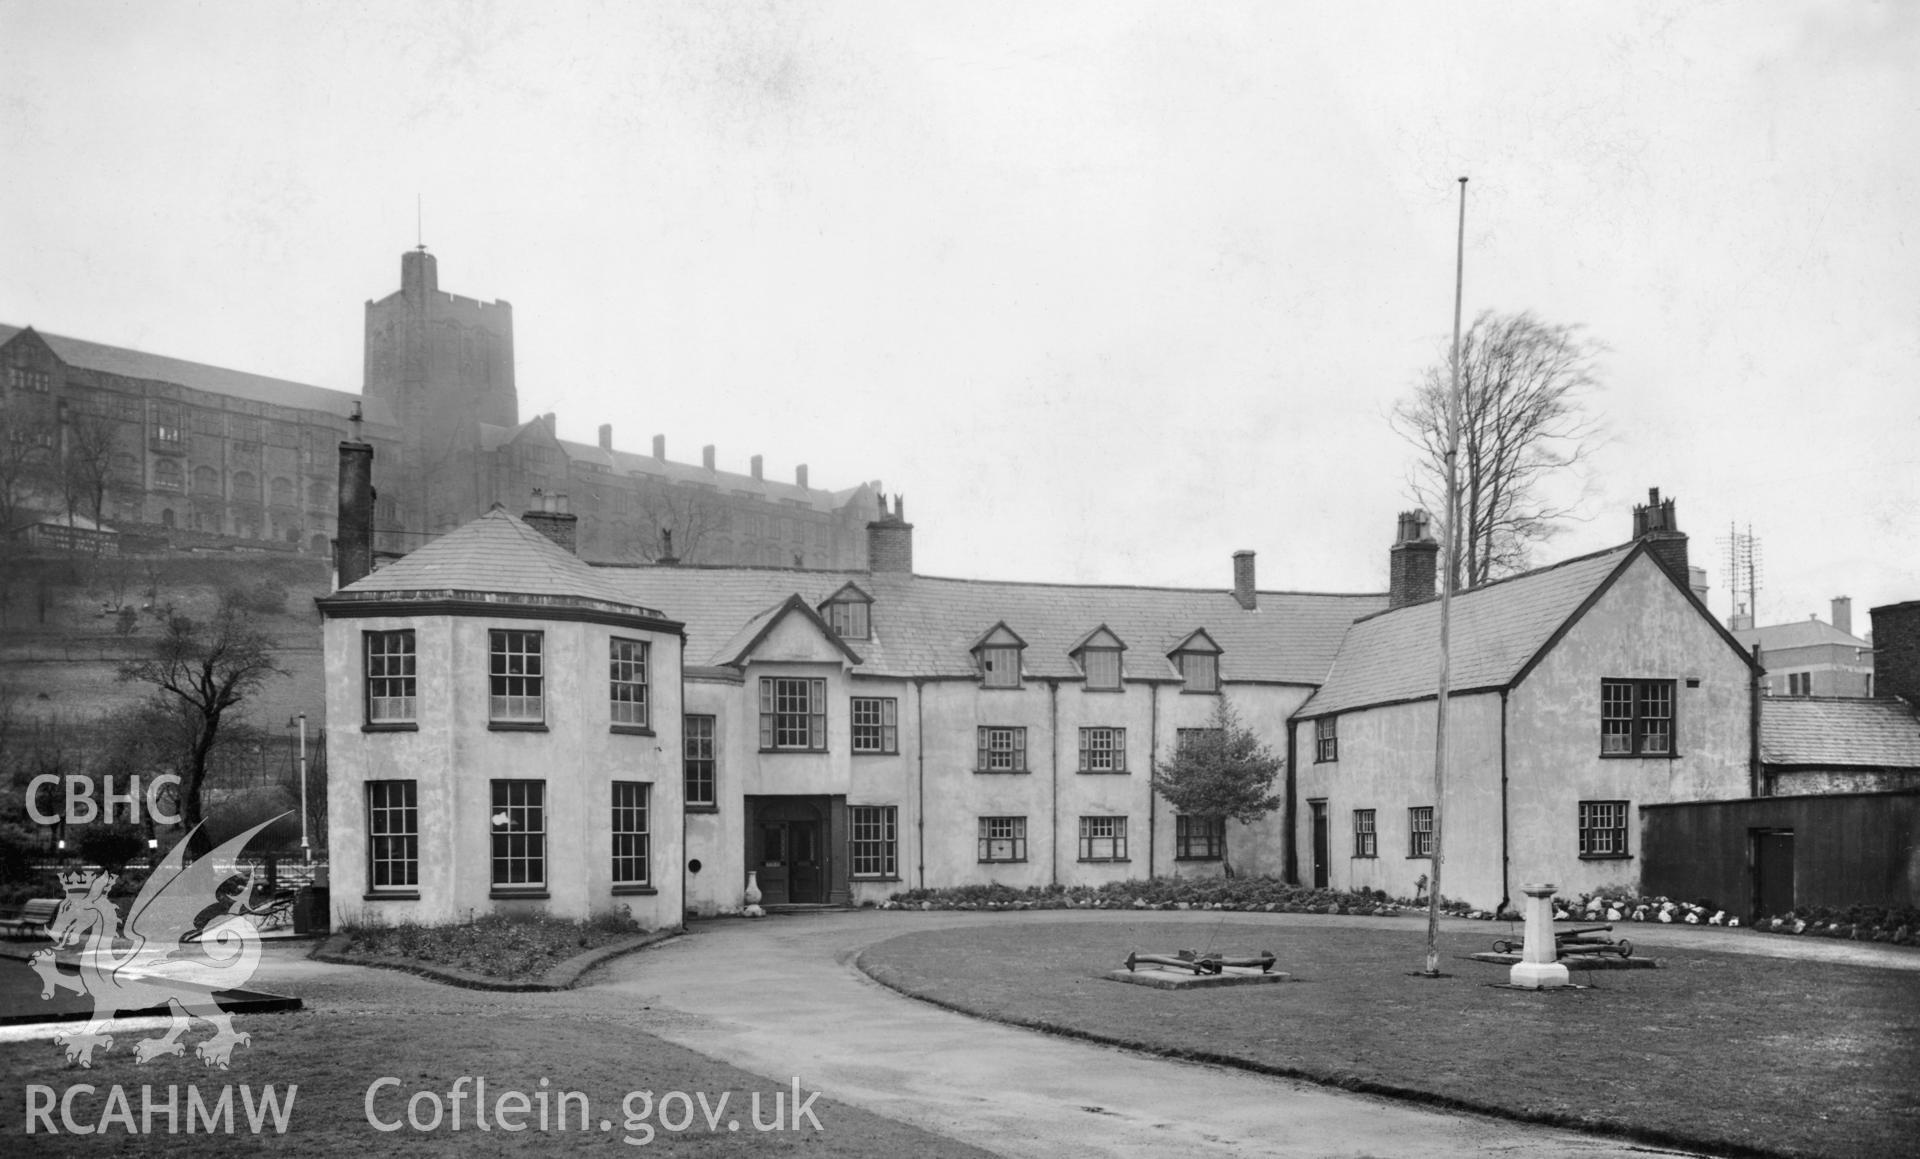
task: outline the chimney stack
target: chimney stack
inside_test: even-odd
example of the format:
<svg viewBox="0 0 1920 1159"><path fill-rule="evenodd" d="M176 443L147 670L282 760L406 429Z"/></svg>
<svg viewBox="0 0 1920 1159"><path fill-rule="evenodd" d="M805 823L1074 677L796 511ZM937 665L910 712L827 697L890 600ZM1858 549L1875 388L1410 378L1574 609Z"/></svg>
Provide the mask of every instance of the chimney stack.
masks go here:
<svg viewBox="0 0 1920 1159"><path fill-rule="evenodd" d="M893 512L888 513L885 495L880 495L880 518L868 524L869 570L874 573L911 574L913 570L912 557L912 525L904 521L904 505L902 497L895 495Z"/></svg>
<svg viewBox="0 0 1920 1159"><path fill-rule="evenodd" d="M1250 550L1241 550L1233 553L1233 597L1244 610L1257 610L1257 596L1255 584L1255 552Z"/></svg>
<svg viewBox="0 0 1920 1159"><path fill-rule="evenodd" d="M702 447L702 458L703 466L706 470L711 471L715 469L715 446L710 444Z"/></svg>
<svg viewBox="0 0 1920 1159"><path fill-rule="evenodd" d="M336 588L343 588L366 576L372 570L373 516L375 493L371 480L374 450L371 445L356 440L339 443L337 531L335 558ZM357 407L352 422L353 432L358 433L360 419Z"/></svg>
<svg viewBox="0 0 1920 1159"><path fill-rule="evenodd" d="M1871 615L1874 666L1872 691L1876 697L1898 697L1920 708L1920 601L1908 601L1903 603L1872 608Z"/></svg>
<svg viewBox="0 0 1920 1159"><path fill-rule="evenodd" d="M808 468L806 464L801 464L796 467L795 475L796 479L796 486L803 490L808 489Z"/></svg>
<svg viewBox="0 0 1920 1159"><path fill-rule="evenodd" d="M666 440L664 434L655 434L652 441L652 454L655 461L664 462L666 458Z"/></svg>
<svg viewBox="0 0 1920 1159"><path fill-rule="evenodd" d="M1832 598L1831 604L1831 625L1840 631L1851 635L1851 598L1846 596Z"/></svg>
<svg viewBox="0 0 1920 1159"><path fill-rule="evenodd" d="M1650 488L1648 504L1635 506L1633 513L1633 538L1647 543L1649 553L1684 584L1690 579L1688 556L1688 538L1678 527L1672 498L1661 500L1659 488Z"/></svg>
<svg viewBox="0 0 1920 1159"><path fill-rule="evenodd" d="M751 477L757 481L762 480L763 476L763 460L762 456L757 454L750 457L750 469Z"/></svg>
<svg viewBox="0 0 1920 1159"><path fill-rule="evenodd" d="M527 524L571 554L576 552L577 516L569 513L567 495L563 493L546 493L539 489L534 489L531 507L522 517Z"/></svg>
<svg viewBox="0 0 1920 1159"><path fill-rule="evenodd" d="M602 450L612 451L612 424L601 424L599 428L599 445Z"/></svg>
<svg viewBox="0 0 1920 1159"><path fill-rule="evenodd" d="M1395 543L1390 551L1389 610L1429 600L1435 596L1439 544L1429 535L1429 514L1423 510L1400 512Z"/></svg>

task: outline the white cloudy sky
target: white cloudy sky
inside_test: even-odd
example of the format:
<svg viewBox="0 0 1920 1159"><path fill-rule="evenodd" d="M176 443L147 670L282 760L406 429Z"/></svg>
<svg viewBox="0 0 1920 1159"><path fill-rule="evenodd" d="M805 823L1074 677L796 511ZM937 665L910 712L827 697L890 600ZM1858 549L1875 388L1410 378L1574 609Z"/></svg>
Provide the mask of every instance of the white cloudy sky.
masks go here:
<svg viewBox="0 0 1920 1159"><path fill-rule="evenodd" d="M1542 562L1619 542L1649 485L1671 494L1726 611L1719 541L1735 522L1763 540L1762 621L1803 618L1840 593L1865 606L1920 597L1920 261L1914 251L1920 153L1920 8L1891 4L1536 5L1118 4L1 4L0 321L351 390L360 387L362 302L394 290L420 195L443 289L514 303L521 412L558 412L561 435L590 441L603 421L633 450L661 432L682 461L710 442L736 471L756 452L780 478L805 461L817 486L877 478L906 495L922 572L1007 578L1226 586L1233 549L1257 549L1264 588L1379 590L1408 456L1382 418L1451 328L1456 177L1470 174L1465 310L1522 309L1583 326L1611 347L1598 407L1610 426L1590 518L1541 551Z"/></svg>

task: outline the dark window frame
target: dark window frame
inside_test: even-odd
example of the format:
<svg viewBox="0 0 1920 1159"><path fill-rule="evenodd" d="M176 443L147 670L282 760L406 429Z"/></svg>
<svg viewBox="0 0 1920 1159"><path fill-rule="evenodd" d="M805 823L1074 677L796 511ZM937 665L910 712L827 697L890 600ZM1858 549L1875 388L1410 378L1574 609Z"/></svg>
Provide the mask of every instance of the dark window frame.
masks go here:
<svg viewBox="0 0 1920 1159"><path fill-rule="evenodd" d="M1000 864L1026 862L1028 857L1027 816L983 816L978 819L977 861L981 863ZM1004 848L1005 856L995 856L997 846ZM1005 831L997 834L993 831L996 826L1003 826Z"/></svg>
<svg viewBox="0 0 1920 1159"><path fill-rule="evenodd" d="M363 663L363 728L367 730L415 730L418 726L418 657L415 629L363 631L362 659ZM381 706L404 701L404 711L396 708L383 711Z"/></svg>
<svg viewBox="0 0 1920 1159"><path fill-rule="evenodd" d="M850 745L851 752L857 755L898 755L898 698L888 697L850 696L849 711L851 740ZM871 719L862 719L865 714Z"/></svg>
<svg viewBox="0 0 1920 1159"><path fill-rule="evenodd" d="M826 679L819 677L789 677L768 676L760 678L760 752L826 752L828 747L826 696ZM797 736L805 737L801 743L791 739Z"/></svg>
<svg viewBox="0 0 1920 1159"><path fill-rule="evenodd" d="M653 883L651 875L651 783L642 781L614 780L611 785L610 837L611 851L610 869L612 884L616 887L650 887ZM633 871L637 865L637 876Z"/></svg>
<svg viewBox="0 0 1920 1159"><path fill-rule="evenodd" d="M1226 843L1225 818L1217 815L1194 815L1178 814L1176 818L1176 846L1175 859L1183 861L1215 861L1224 859Z"/></svg>
<svg viewBox="0 0 1920 1159"><path fill-rule="evenodd" d="M1602 680L1600 721L1601 741L1600 755L1604 758L1648 758L1671 759L1677 756L1677 702L1676 681L1672 679L1607 678Z"/></svg>
<svg viewBox="0 0 1920 1159"><path fill-rule="evenodd" d="M1418 806L1408 808L1408 859L1430 859L1432 855L1434 816L1434 808L1430 806Z"/></svg>
<svg viewBox="0 0 1920 1159"><path fill-rule="evenodd" d="M1126 728L1110 726L1080 726L1079 731L1079 744L1078 773L1093 775L1124 775L1129 772L1126 757ZM1107 767L1096 767L1097 760L1103 753L1107 759ZM1105 733L1105 747L1090 743L1099 739Z"/></svg>
<svg viewBox="0 0 1920 1159"><path fill-rule="evenodd" d="M1128 817L1124 815L1081 815L1078 826L1080 862L1119 863L1131 861L1128 851ZM1095 834L1095 823L1109 832ZM1105 843L1105 853L1098 852L1103 848L1101 842Z"/></svg>
<svg viewBox="0 0 1920 1159"><path fill-rule="evenodd" d="M983 725L977 727L976 764L975 773L1006 775L1029 773L1030 769L1027 758L1027 730L1025 726ZM1005 745L996 745L996 734L1007 733ZM1006 762L1003 767L996 767L996 761L1003 752Z"/></svg>
<svg viewBox="0 0 1920 1159"><path fill-rule="evenodd" d="M1378 851L1377 813L1374 808L1352 810L1354 845L1352 857L1366 859L1377 859Z"/></svg>
<svg viewBox="0 0 1920 1159"><path fill-rule="evenodd" d="M419 829L417 781L408 779L366 781L368 872L366 893L417 895L419 882ZM393 880L395 867L406 880ZM400 798L397 802L390 797L397 793Z"/></svg>
<svg viewBox="0 0 1920 1159"><path fill-rule="evenodd" d="M544 666L544 632L539 630L509 629L489 629L488 718L490 727L543 729L545 725ZM514 711L516 702L524 711ZM530 714L524 709L538 709Z"/></svg>
<svg viewBox="0 0 1920 1159"><path fill-rule="evenodd" d="M717 811L717 718L712 714L684 714L683 719L683 768L685 808L690 811Z"/></svg>
<svg viewBox="0 0 1920 1159"><path fill-rule="evenodd" d="M615 730L651 733L651 701L650 678L651 646L648 641L625 637L614 636L609 638L609 701L610 723ZM622 710L637 719L621 720ZM636 648L638 653L637 657L632 654Z"/></svg>
<svg viewBox="0 0 1920 1159"><path fill-rule="evenodd" d="M491 780L488 820L490 839L490 882L493 893L544 893L547 883L547 804L545 780L500 778Z"/></svg>
<svg viewBox="0 0 1920 1159"><path fill-rule="evenodd" d="M1578 803L1577 825L1579 858L1595 860L1617 860L1631 858L1630 828L1631 802L1623 799L1583 800Z"/></svg>
<svg viewBox="0 0 1920 1159"><path fill-rule="evenodd" d="M850 878L857 880L898 880L898 807L893 805L848 805Z"/></svg>
<svg viewBox="0 0 1920 1159"><path fill-rule="evenodd" d="M1337 716L1320 717L1315 720L1315 763L1329 763L1338 761Z"/></svg>

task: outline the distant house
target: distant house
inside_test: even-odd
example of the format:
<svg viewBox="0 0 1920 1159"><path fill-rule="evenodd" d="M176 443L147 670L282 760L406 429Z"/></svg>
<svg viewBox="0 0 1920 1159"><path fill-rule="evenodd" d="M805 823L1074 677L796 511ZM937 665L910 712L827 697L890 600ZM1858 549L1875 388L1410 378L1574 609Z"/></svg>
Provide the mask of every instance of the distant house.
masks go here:
<svg viewBox="0 0 1920 1159"><path fill-rule="evenodd" d="M1837 596L1831 603L1831 623L1822 623L1818 618L1757 627L1733 626L1733 637L1750 650L1759 649L1759 659L1767 673L1763 689L1770 696L1868 697L1874 696L1872 644L1851 633L1851 599Z"/></svg>
<svg viewBox="0 0 1920 1159"><path fill-rule="evenodd" d="M1920 788L1920 717L1912 704L1897 698L1771 697L1762 706L1762 795L1771 796L1891 791Z"/></svg>
<svg viewBox="0 0 1920 1159"><path fill-rule="evenodd" d="M1315 884L1409 895L1428 873L1436 816L1443 822L1443 894L1487 908L1512 901L1521 882L1546 881L1569 893L1638 881L1639 809L1653 803L1746 796L1752 792L1758 668L1689 589L1685 539L1658 493L1636 512L1636 541L1456 594L1451 627L1450 755L1445 800L1437 803L1433 787L1440 607L1432 595L1437 545L1426 535L1424 514L1404 516L1392 559L1392 607L1350 627L1323 685L1294 717L1292 750L1297 754L1298 833Z"/></svg>

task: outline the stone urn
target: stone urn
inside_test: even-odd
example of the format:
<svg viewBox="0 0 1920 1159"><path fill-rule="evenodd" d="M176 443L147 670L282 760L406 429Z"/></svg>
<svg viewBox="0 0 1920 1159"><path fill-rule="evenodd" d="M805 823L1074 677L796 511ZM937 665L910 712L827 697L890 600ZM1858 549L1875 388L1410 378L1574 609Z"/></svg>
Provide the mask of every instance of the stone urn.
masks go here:
<svg viewBox="0 0 1920 1159"><path fill-rule="evenodd" d="M744 916L751 918L766 917L764 909L759 905L763 895L757 884L757 871L749 871L743 899L745 903Z"/></svg>

